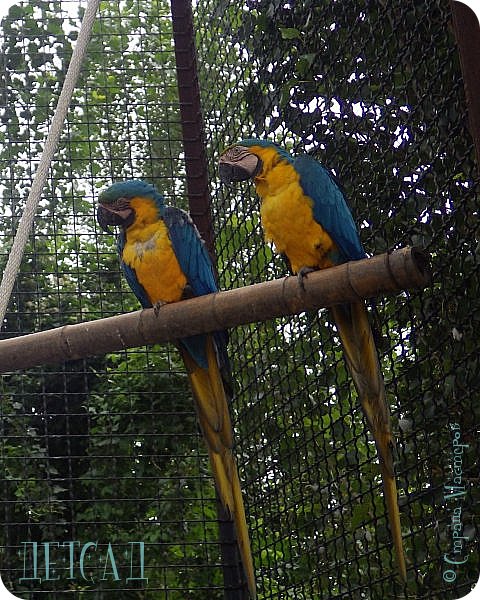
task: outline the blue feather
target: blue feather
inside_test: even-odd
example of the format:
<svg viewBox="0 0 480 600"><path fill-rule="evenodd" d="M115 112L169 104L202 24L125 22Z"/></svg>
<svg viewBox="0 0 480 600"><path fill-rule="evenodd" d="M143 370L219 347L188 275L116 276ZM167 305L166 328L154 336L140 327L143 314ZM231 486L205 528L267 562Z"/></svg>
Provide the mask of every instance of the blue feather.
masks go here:
<svg viewBox="0 0 480 600"><path fill-rule="evenodd" d="M99 195L99 203L106 205L116 202L120 198L130 199L136 197L153 199L158 207L160 216L165 222L174 253L194 297L218 291L213 267L210 257L197 229L190 217L185 211L172 207L165 207L163 197L153 185L141 180L129 180L114 183ZM181 343L200 367L207 369L208 365L206 349L206 335L197 335L181 339ZM146 291L139 282L134 269L127 265L122 261L122 268L129 286L143 307L148 308L152 306ZM227 336L225 332L215 332L214 337L220 366L228 371L228 359L226 350ZM121 258L125 243L125 233L122 229L117 240L117 248ZM162 265L157 265L160 270Z"/></svg>
<svg viewBox="0 0 480 600"><path fill-rule="evenodd" d="M293 165L300 176L300 183L306 195L313 199L313 211L315 220L328 232L339 248L342 261L355 260L365 258L366 254L362 247L357 228L347 204L343 193L332 174L311 156L305 155L294 158L284 149L271 141L251 138L247 138L235 144L247 147L257 146L274 148L281 158Z"/></svg>
<svg viewBox="0 0 480 600"><path fill-rule="evenodd" d="M218 288L213 267L210 256L200 235L189 215L183 210L173 207L166 207L163 216L175 254L194 296L198 296L216 292ZM182 342L196 362L203 368L208 367L205 349L205 335L199 335L183 339ZM214 335L220 366L228 368L228 359L226 350L227 336L225 332L216 332Z"/></svg>
<svg viewBox="0 0 480 600"><path fill-rule="evenodd" d="M275 143L268 140L264 140L252 138L247 138L235 144L235 146L241 146L250 147L254 146L265 147L269 147L274 148L281 157L290 163L294 162L291 156L285 149Z"/></svg>
<svg viewBox="0 0 480 600"><path fill-rule="evenodd" d="M156 189L153 185L141 180L128 180L114 183L105 190L100 193L98 200L100 204L108 205L115 202L117 199L122 198L131 199L135 197L139 197L150 198L154 200L162 216L164 208L164 201L163 197Z"/></svg>
<svg viewBox="0 0 480 600"><path fill-rule="evenodd" d="M313 211L315 220L328 232L339 248L345 261L365 258L366 254L362 246L356 226L343 194L330 172L308 154L294 158L293 165L300 176L300 184L304 191L313 201Z"/></svg>
<svg viewBox="0 0 480 600"><path fill-rule="evenodd" d="M218 291L212 263L209 254L199 233L189 215L181 209L173 207L165 207L163 218L168 230L169 236L174 252L182 270L195 296L203 295Z"/></svg>

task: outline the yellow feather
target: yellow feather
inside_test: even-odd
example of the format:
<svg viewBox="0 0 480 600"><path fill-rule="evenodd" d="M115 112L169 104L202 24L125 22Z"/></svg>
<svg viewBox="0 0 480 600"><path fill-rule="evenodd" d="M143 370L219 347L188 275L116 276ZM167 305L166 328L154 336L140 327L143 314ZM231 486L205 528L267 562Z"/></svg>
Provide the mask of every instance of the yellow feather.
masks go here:
<svg viewBox="0 0 480 600"><path fill-rule="evenodd" d="M216 485L222 503L233 519L241 558L246 575L248 588L252 599L256 598L254 569L243 501L236 463L232 452L233 436L227 398L223 384L212 336L207 335L206 342L208 369L200 368L186 350L180 345L180 350L187 370L194 397L199 423L207 446ZM159 302L174 302L181 299L186 283L186 279L175 256L168 234L168 230L163 221L159 219L158 210L153 201L145 198L134 198L130 203L135 211L135 221L127 230L125 244L122 257L125 263L135 270L138 281L144 288L152 304Z"/></svg>
<svg viewBox="0 0 480 600"><path fill-rule="evenodd" d="M313 217L313 200L304 194L299 182L299 175L290 163L285 161L276 163L278 156L274 149L255 146L249 149L262 159L263 167L261 174L255 178L256 190L262 200L260 211L262 223L266 240L274 243L277 252L287 256L291 265L293 272L297 272L303 267L313 267L324 268L334 265L327 255L336 247L330 236ZM274 164L274 169L269 169Z"/></svg>
<svg viewBox="0 0 480 600"><path fill-rule="evenodd" d="M135 198L130 203L135 210L135 222L126 230L126 240L122 255L123 261L135 271L138 280L145 290L152 304L159 302L174 302L180 300L187 282L186 278L181 269L168 236L168 230L164 222L159 219L157 209L151 199Z"/></svg>
<svg viewBox="0 0 480 600"><path fill-rule="evenodd" d="M204 369L198 366L184 349L180 348L181 353L185 363L194 395L198 420L208 449L212 470L219 495L223 505L233 519L235 527L240 554L247 579L248 588L252 598L256 599L256 591L254 570L244 506L236 462L232 452L233 440L233 434L228 405L228 399L225 392L214 346L212 336L207 335L207 347L208 369Z"/></svg>
<svg viewBox="0 0 480 600"><path fill-rule="evenodd" d="M331 237L313 217L313 200L304 194L299 182L299 175L290 163L281 160L275 148L254 146L249 150L261 158L263 165L262 171L255 179L256 190L262 200L260 212L266 240L274 242L277 252L286 254L295 274L305 267L323 269L333 265L328 254L337 249ZM381 371L365 304L360 302L349 305L335 306L332 310L343 345L347 362L363 409L375 440L380 461L389 520L401 575L406 580L406 569L392 453L393 440L383 378Z"/></svg>
<svg viewBox="0 0 480 600"><path fill-rule="evenodd" d="M343 346L347 363L361 403L375 441L380 461L386 505L399 568L402 578L406 580L406 568L402 537L397 488L395 478L393 451L394 444L390 424L390 417L387 404L384 383L369 321L366 307L363 301L351 304L335 306L331 308Z"/></svg>

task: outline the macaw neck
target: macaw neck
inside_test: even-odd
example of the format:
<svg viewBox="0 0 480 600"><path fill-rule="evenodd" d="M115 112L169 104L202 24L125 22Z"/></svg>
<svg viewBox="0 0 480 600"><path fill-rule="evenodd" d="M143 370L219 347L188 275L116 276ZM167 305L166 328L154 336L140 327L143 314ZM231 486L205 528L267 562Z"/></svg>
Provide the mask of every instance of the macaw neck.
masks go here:
<svg viewBox="0 0 480 600"><path fill-rule="evenodd" d="M158 223L162 221L161 215L158 206L154 200L147 198L137 197L130 200L130 207L135 211L135 218L133 222L126 230L127 238L144 239L150 238L158 226Z"/></svg>
<svg viewBox="0 0 480 600"><path fill-rule="evenodd" d="M299 177L292 164L277 156L277 161L273 160L265 163L261 172L258 176L254 178L257 193L263 198L280 194L289 186L293 183L298 182Z"/></svg>

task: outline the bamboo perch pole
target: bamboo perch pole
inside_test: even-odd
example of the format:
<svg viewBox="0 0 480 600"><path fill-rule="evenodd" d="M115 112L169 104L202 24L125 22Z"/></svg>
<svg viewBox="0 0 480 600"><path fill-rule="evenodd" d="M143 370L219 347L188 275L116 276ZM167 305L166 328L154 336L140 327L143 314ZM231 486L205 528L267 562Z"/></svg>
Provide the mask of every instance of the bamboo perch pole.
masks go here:
<svg viewBox="0 0 480 600"><path fill-rule="evenodd" d="M17 337L0 341L0 374L36 366L73 360L148 344L167 342L197 334L221 330L236 326L359 300L427 286L430 281L429 256L418 248L406 247L396 251L310 273L304 280L304 290L299 284L297 276L293 276L194 298L162 306L156 316L153 309L147 309Z"/></svg>

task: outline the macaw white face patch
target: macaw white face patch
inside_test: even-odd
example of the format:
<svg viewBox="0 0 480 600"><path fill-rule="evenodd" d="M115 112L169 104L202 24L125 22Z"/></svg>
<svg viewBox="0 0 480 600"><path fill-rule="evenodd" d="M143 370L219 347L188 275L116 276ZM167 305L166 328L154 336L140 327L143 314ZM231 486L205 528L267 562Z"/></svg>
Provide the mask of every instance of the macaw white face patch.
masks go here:
<svg viewBox="0 0 480 600"><path fill-rule="evenodd" d="M249 148L239 145L227 149L220 157L219 162L220 176L226 180L237 181L241 181L256 176L261 168L261 162L258 156L250 151Z"/></svg>

